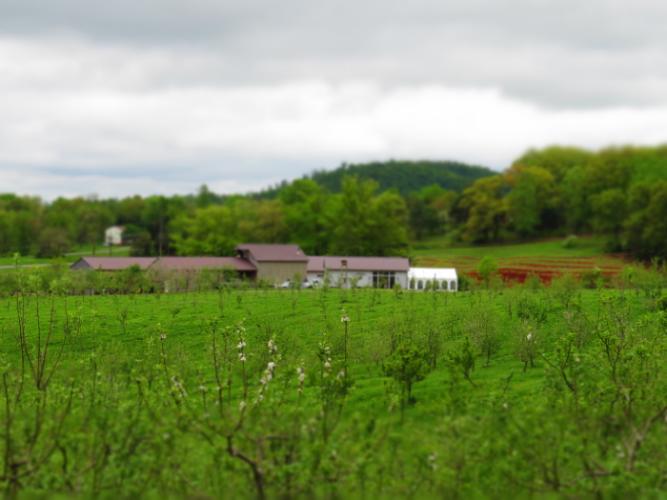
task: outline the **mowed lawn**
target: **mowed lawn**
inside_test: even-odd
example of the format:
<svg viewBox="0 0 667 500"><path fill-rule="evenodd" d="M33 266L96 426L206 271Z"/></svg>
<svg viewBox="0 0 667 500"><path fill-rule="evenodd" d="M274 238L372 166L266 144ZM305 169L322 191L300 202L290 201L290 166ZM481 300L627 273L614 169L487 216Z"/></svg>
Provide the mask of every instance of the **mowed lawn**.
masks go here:
<svg viewBox="0 0 667 500"><path fill-rule="evenodd" d="M46 265L60 261L71 263L84 256L93 256L93 249L89 246L82 246L74 249L70 252L66 253L62 259L55 259L30 256L18 256L18 258L11 256L0 256L0 268L14 267L17 263L20 267L27 266ZM115 247L110 250L100 245L95 248L95 256L130 256L130 246Z"/></svg>

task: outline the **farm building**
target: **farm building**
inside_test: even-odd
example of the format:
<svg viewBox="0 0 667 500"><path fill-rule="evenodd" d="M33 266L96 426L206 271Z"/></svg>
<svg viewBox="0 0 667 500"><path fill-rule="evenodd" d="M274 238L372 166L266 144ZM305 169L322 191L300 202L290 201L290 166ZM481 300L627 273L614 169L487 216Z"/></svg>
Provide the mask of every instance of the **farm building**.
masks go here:
<svg viewBox="0 0 667 500"><path fill-rule="evenodd" d="M81 270L85 269L105 271L119 271L133 266L137 266L143 270L148 269L155 261L156 257L81 257L69 267L74 270Z"/></svg>
<svg viewBox="0 0 667 500"><path fill-rule="evenodd" d="M409 261L405 258L393 257L352 257L330 256L314 256L309 258L307 269L308 280L312 282L328 280L330 285L345 288L353 286L367 287L392 288L397 284L403 288L407 288L408 280Z"/></svg>
<svg viewBox="0 0 667 500"><path fill-rule="evenodd" d="M255 267L256 271L255 279L273 283L279 283L292 279L296 276L300 276L302 279L306 277L307 266L309 259L298 245L282 244L244 244L236 247L237 257L249 263Z"/></svg>
<svg viewBox="0 0 667 500"><path fill-rule="evenodd" d="M83 257L72 265L71 269L91 269L103 271L119 271L135 265L144 270L150 271L166 279L170 276L185 279L204 269L230 271L239 277L251 280L261 280L275 285L296 279L306 279L311 283L323 283L327 281L330 286L348 288L355 286L362 287L391 288L397 285L405 289L423 290L437 284L437 290L457 291L458 279L455 269L427 268L411 268L408 259L399 257L314 256L308 256L296 245L270 244L244 244L236 247L237 257Z"/></svg>
<svg viewBox="0 0 667 500"><path fill-rule="evenodd" d="M143 270L170 271L197 271L203 269L229 269L249 278L253 278L256 272L255 267L248 262L236 257L83 257L72 264L71 269L87 269L105 271L117 271L136 266Z"/></svg>
<svg viewBox="0 0 667 500"><path fill-rule="evenodd" d="M104 246L118 246L123 244L123 238L124 228L121 226L110 226L105 231Z"/></svg>
<svg viewBox="0 0 667 500"><path fill-rule="evenodd" d="M408 274L408 279L409 289L416 290L435 289L445 291L458 291L458 277L455 268L422 268L414 267L409 269Z"/></svg>

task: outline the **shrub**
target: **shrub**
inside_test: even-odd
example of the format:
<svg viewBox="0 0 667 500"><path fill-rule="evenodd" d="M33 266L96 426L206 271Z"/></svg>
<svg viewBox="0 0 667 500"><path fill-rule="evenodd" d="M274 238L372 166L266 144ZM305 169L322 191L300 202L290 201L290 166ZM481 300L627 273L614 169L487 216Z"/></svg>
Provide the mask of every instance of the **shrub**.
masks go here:
<svg viewBox="0 0 667 500"><path fill-rule="evenodd" d="M428 361L427 354L413 345L405 343L401 343L395 351L388 358L383 364L383 371L385 375L393 378L401 386L401 410L407 404L413 404L415 401L412 395L412 388L415 383L424 379L432 369Z"/></svg>
<svg viewBox="0 0 667 500"><path fill-rule="evenodd" d="M603 287L604 283L603 276L601 270L597 267L592 269L581 274L581 281L584 287L590 289L595 289Z"/></svg>
<svg viewBox="0 0 667 500"><path fill-rule="evenodd" d="M561 246L566 249L570 249L575 248L578 244L578 238L576 235L572 234L570 235L569 235L562 241Z"/></svg>
<svg viewBox="0 0 667 500"><path fill-rule="evenodd" d="M492 278L497 275L498 267L496 261L492 258L486 255L480 262L477 270L486 288L489 288Z"/></svg>
<svg viewBox="0 0 667 500"><path fill-rule="evenodd" d="M481 306L478 310L474 311L466 320L464 327L466 333L485 360L485 366L489 366L492 356L498 352L502 344L502 340L497 327L497 319L490 308L489 304Z"/></svg>

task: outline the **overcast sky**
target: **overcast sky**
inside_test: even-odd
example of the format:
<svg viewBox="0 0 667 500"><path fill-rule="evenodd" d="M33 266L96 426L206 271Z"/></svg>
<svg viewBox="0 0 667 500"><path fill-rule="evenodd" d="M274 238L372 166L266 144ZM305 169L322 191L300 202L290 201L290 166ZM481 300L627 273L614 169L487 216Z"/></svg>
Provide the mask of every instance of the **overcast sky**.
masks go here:
<svg viewBox="0 0 667 500"><path fill-rule="evenodd" d="M667 2L640 0L508 0L338 0L329 2L308 0L117 0L106 2L86 0L0 0L0 190L53 197L96 194L106 197L139 194L192 192L204 182L217 192L241 192L260 188L321 168L333 168L344 162L390 159L452 159L502 169L526 149L560 142L594 148L612 144L657 144L667 140Z"/></svg>

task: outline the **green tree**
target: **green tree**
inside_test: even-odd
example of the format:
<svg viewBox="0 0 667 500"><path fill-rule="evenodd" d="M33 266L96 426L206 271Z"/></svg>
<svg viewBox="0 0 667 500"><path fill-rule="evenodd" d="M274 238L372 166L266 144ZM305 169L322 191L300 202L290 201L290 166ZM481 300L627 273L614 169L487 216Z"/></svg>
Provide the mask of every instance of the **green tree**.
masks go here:
<svg viewBox="0 0 667 500"><path fill-rule="evenodd" d="M508 214L509 222L518 235L523 237L534 236L540 228L546 226L557 227L559 221L552 215L556 212L557 206L554 176L546 169L539 167L515 167L509 171L507 175L512 189L507 196Z"/></svg>
<svg viewBox="0 0 667 500"><path fill-rule="evenodd" d="M330 245L331 236L328 229L332 226L333 213L332 215L333 206L331 196L319 185L315 181L308 179L300 179L282 189L279 196L283 206L285 224L289 229L289 239L299 244L302 249L308 254L322 254L326 253Z"/></svg>
<svg viewBox="0 0 667 500"><path fill-rule="evenodd" d="M624 229L622 238L625 248L639 258L648 260L654 257L667 261L667 181L660 181L650 184L638 184L630 191L628 207L629 215L624 224Z"/></svg>
<svg viewBox="0 0 667 500"><path fill-rule="evenodd" d="M345 177L341 194L336 196L331 224L333 228L333 238L330 244L330 251L341 254L354 255L399 255L407 249L407 207L404 200L398 193L389 191L376 196L377 185L374 181L360 180L354 177Z"/></svg>
<svg viewBox="0 0 667 500"><path fill-rule="evenodd" d="M539 150L531 149L513 162L512 168L538 167L549 172L557 182L562 181L572 169L581 168L588 164L593 155L590 151L574 147L560 146L550 146Z"/></svg>
<svg viewBox="0 0 667 500"><path fill-rule="evenodd" d="M70 249L71 243L68 237L66 230L54 227L52 228L47 228L40 233L37 248L37 256L49 258L54 257L61 257Z"/></svg>
<svg viewBox="0 0 667 500"><path fill-rule="evenodd" d="M498 271L498 267L496 262L493 258L489 256L484 256L481 260L478 266L477 270L486 288L488 288L494 276L496 276Z"/></svg>
<svg viewBox="0 0 667 500"><path fill-rule="evenodd" d="M231 255L239 241L237 222L231 209L226 206L211 206L196 210L191 214L185 214L175 219L171 226L171 235L174 248L179 255Z"/></svg>
<svg viewBox="0 0 667 500"><path fill-rule="evenodd" d="M626 195L621 189L613 188L604 191L592 196L590 201L592 213L592 226L596 233L608 235L610 239L608 245L610 250L620 250L620 238L624 220L626 216Z"/></svg>
<svg viewBox="0 0 667 500"><path fill-rule="evenodd" d="M404 407L408 404L413 404L415 401L412 395L413 385L417 382L422 380L429 374L432 369L426 353L420 350L413 344L402 343L398 347L383 363L383 370L386 376L392 377L401 387L401 415L403 416Z"/></svg>
<svg viewBox="0 0 667 500"><path fill-rule="evenodd" d="M503 175L498 175L481 179L465 190L458 204L461 212L458 219L462 219L463 240L472 243L480 243L498 241L507 219L507 205L504 197L510 189Z"/></svg>

